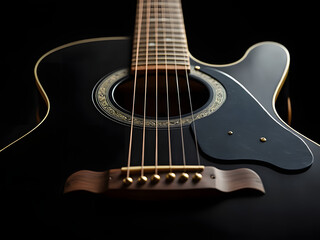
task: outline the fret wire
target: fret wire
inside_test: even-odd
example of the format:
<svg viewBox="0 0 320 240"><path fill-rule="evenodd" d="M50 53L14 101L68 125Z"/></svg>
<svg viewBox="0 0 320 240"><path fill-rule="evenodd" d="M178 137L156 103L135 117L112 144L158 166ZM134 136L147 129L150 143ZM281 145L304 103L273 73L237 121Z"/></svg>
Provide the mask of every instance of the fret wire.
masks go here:
<svg viewBox="0 0 320 240"><path fill-rule="evenodd" d="M167 2L160 2L159 0L158 4L157 2L158 6L159 9L164 8L169 8L176 7L178 9L180 8L180 4L179 1L174 2L173 0L170 0L170 3L169 1ZM140 8L143 9L147 8L147 7L145 3L144 3L142 7ZM140 3L137 3L137 7L140 7ZM149 7L152 8L153 8L153 6ZM150 15L152 12L151 10L151 12ZM145 2L147 1L143 1Z"/></svg>
<svg viewBox="0 0 320 240"><path fill-rule="evenodd" d="M169 24L171 22L175 23L184 24L184 23L183 19L179 17L171 19L165 17L160 19L158 18L157 17L157 21L162 24L164 23L165 24ZM156 20L156 18L151 18L149 24L150 24L154 25ZM142 24L146 24L146 20L144 19L142 19Z"/></svg>
<svg viewBox="0 0 320 240"><path fill-rule="evenodd" d="M164 44L165 41L167 45L168 44L171 44L186 45L186 43L187 43L185 39L181 40L183 39L177 40L173 39L171 40L161 41L160 46ZM148 45L151 47L155 45L155 39L149 39L151 38L147 39L149 40L145 39L142 41L140 41L140 46L145 46L147 43L148 40ZM150 41L151 40L153 41Z"/></svg>
<svg viewBox="0 0 320 240"><path fill-rule="evenodd" d="M189 61L171 60L158 60L157 63L158 67L159 66L159 69L163 69L160 66L165 66L165 65L169 67L170 66L184 66L188 68L190 64L189 65ZM147 65L145 61L143 62L138 62L138 64L132 64L133 69L134 68L139 67L153 66L156 65L156 62L154 61L149 61Z"/></svg>
<svg viewBox="0 0 320 240"><path fill-rule="evenodd" d="M166 38L181 39L186 39L185 34L185 32L176 32L169 37L167 36L169 35L164 32L169 32L169 30L165 30L167 31L161 31L149 33L150 34L149 38L155 38L156 34L158 35L158 39L160 40L164 39L164 35L166 35ZM141 36L141 39L145 39L147 37L145 36ZM137 39L136 35L135 37L134 35L133 39Z"/></svg>
<svg viewBox="0 0 320 240"><path fill-rule="evenodd" d="M185 55L187 54L182 55L172 54L165 54L167 55L161 54L163 55L159 54L157 54L152 55L148 55L150 59L154 59L157 58L159 60L166 59L164 58L171 59L175 59L179 60L181 59L185 60L189 60L189 56ZM141 58L145 60L146 59L146 55L140 55L139 53L138 57L139 55L139 62ZM136 56L137 55L133 55L132 58L132 60L134 60Z"/></svg>
<svg viewBox="0 0 320 240"><path fill-rule="evenodd" d="M168 55L163 55L159 56L158 54L154 55L148 55L148 59L150 60L151 58L151 60L155 59L159 59L159 60L167 58L168 59L186 60L189 60L189 57L185 55L174 55L176 54ZM146 57L147 56L142 56L140 57L139 57L139 61L143 61L141 60L140 59L144 59L145 61ZM132 59L135 58L133 55Z"/></svg>
<svg viewBox="0 0 320 240"><path fill-rule="evenodd" d="M177 44L174 46L181 47L186 47L186 41L182 42L169 42L165 41L166 44L170 46L168 47L175 45L173 44ZM147 43L149 44L144 43L140 43L139 45L145 47L147 45L151 47L154 47L155 45L155 43L151 42ZM162 47L164 44L164 42L161 43L163 44L158 44L158 46Z"/></svg>
<svg viewBox="0 0 320 240"><path fill-rule="evenodd" d="M155 51L159 52L163 52L164 54L165 50L164 47L159 48L155 49L154 47L150 47L152 48L148 51L151 52L155 52ZM188 49L186 48L179 48L175 51L178 53L182 53L188 55ZM171 48L167 50L167 52L170 56L170 54L174 54L173 48L172 50ZM142 54L146 52L145 49L139 49L138 54L142 53ZM136 53L136 49L134 49L133 52L134 55Z"/></svg>
<svg viewBox="0 0 320 240"><path fill-rule="evenodd" d="M174 29L172 33L174 35L179 34L183 34L184 36L185 32L183 29L182 29ZM158 28L158 32L163 33L165 33L170 32L170 34L171 34L170 30L168 29ZM145 34L146 33L145 30L141 30L141 34ZM154 33L154 30L153 32L151 28L150 31L151 29L150 33Z"/></svg>
<svg viewBox="0 0 320 240"><path fill-rule="evenodd" d="M164 7L169 7L167 8L175 7L179 8L180 6L179 2L175 2L175 3L171 1L172 2L159 2L157 3L159 7L163 8ZM143 6L143 9L146 8L145 3ZM138 5L139 7L139 2Z"/></svg>
<svg viewBox="0 0 320 240"><path fill-rule="evenodd" d="M163 46L161 49L157 49L157 50L154 48L148 51L153 53L157 52L155 51L163 53L166 55L176 55L182 54L188 56L189 56L188 51L188 49L184 47L183 48L179 48L178 54L177 53L173 51L173 47L172 47L166 52L171 52L168 54L164 53L164 49L165 50ZM139 57L141 52L141 54L144 53L145 55L146 51L144 50L139 50L139 53L138 51ZM135 51L131 54L136 54L137 52ZM178 49L177 47L176 49Z"/></svg>
<svg viewBox="0 0 320 240"><path fill-rule="evenodd" d="M179 57L179 56L187 58L189 58L189 56L187 52L182 52L178 53L170 52L170 53L162 51L163 52L156 51L158 52L154 51L151 54L149 51L149 56L155 56L157 54L159 57L164 56L170 57L171 56L175 56ZM144 58L146 57L146 53L144 52L139 52L138 57ZM136 57L136 53L134 53L133 52L132 57Z"/></svg>
<svg viewBox="0 0 320 240"><path fill-rule="evenodd" d="M157 60L161 61L167 59L168 61L171 60L175 60L179 61L188 62L189 60L189 58L180 58L174 57L176 56L170 57L166 56L165 58L151 58L149 59L148 57L148 61L153 61ZM146 60L146 57L142 58L139 58L138 62L144 62L142 61L146 62L147 58Z"/></svg>
<svg viewBox="0 0 320 240"><path fill-rule="evenodd" d="M182 45L177 47L177 52L186 52L184 53L188 54L188 50L187 46ZM163 45L158 48L157 51L158 51L163 52L165 49L165 45L168 43L164 42L163 41ZM155 46L149 46L149 52L154 51L156 51L156 50ZM168 51L169 52L173 52L173 46L170 45ZM139 52L145 52L145 49L139 49ZM133 53L136 53L136 50L133 50ZM140 43L139 46L141 46Z"/></svg>
<svg viewBox="0 0 320 240"><path fill-rule="evenodd" d="M148 65L148 69L150 70L154 70L157 69L161 71L162 70L173 70L178 69L176 70L181 70L186 71L184 70L188 69L189 65L176 65L172 64L168 65L162 64L160 65ZM139 66L130 68L133 70L137 69L139 71L144 71L146 66L144 65Z"/></svg>
<svg viewBox="0 0 320 240"><path fill-rule="evenodd" d="M189 61L189 59L187 58L183 58L169 57L161 58L157 57L159 58L152 58L148 59L148 62L152 62L157 60L158 61L163 61L167 60L168 61L172 61L176 60L176 61L188 63ZM146 58L142 58L137 62L141 63L146 62Z"/></svg>
<svg viewBox="0 0 320 240"><path fill-rule="evenodd" d="M185 40L186 42L186 39L184 35L185 34L180 34L178 35L173 35L175 36L168 38L170 37L166 37L167 40L173 40L171 39L181 40ZM162 33L158 34L157 33L157 37L158 41L162 41L163 43L164 39L164 34L160 34ZM156 37L156 33L153 35L150 34L149 39L155 39ZM133 40L136 40L137 38L138 37L134 37ZM145 41L145 36L144 38L140 38L140 39L144 39Z"/></svg>
<svg viewBox="0 0 320 240"><path fill-rule="evenodd" d="M183 19L179 18L170 19L168 18L150 18L150 24L155 24L156 20L162 24L164 22L176 22L183 23Z"/></svg>
<svg viewBox="0 0 320 240"><path fill-rule="evenodd" d="M165 61L158 61L158 65L165 65L166 62L168 66L169 65L178 65L189 66L189 62L187 61L181 61L181 62L177 60L176 62L173 60L169 60ZM138 63L138 65L136 66L156 65L156 62L154 61L150 61L150 63L149 61L147 65L145 62Z"/></svg>
<svg viewBox="0 0 320 240"><path fill-rule="evenodd" d="M168 8L168 11L163 15L165 19L169 14L170 16L170 12L171 13L178 15L173 17L175 19L181 19L182 12L181 10L173 9ZM156 15L154 14L150 15L153 17ZM145 15L146 13L144 12L141 14Z"/></svg>
<svg viewBox="0 0 320 240"><path fill-rule="evenodd" d="M166 34L166 39L164 39L164 34L160 34L160 38L159 36L157 37L158 41L164 42L164 41L168 42L167 41L177 40L175 41L180 41L185 40L183 41L187 42L186 39L185 34L179 34L172 36L168 37ZM144 41L148 40L146 39L154 40L156 38L155 35L152 34L151 36L147 38L146 36L143 36L140 38L138 38ZM134 43L137 39L137 37L134 37L133 39Z"/></svg>
<svg viewBox="0 0 320 240"><path fill-rule="evenodd" d="M183 22L173 22L172 25L174 25L175 28L178 27L182 28L181 29L181 31L183 27L184 29L184 25ZM142 24L141 24L143 28L145 28L147 24L143 22ZM167 28L167 27L167 26L164 25L168 25L169 25L171 24L169 23L164 23L164 24L163 28L164 27ZM135 27L135 31L137 28L138 27ZM170 27L168 26L168 28ZM167 30L169 31L171 30Z"/></svg>
<svg viewBox="0 0 320 240"><path fill-rule="evenodd" d="M157 61L156 60L160 62L164 62L165 60L170 61L174 61L174 60L178 61L182 63L188 63L189 61L189 59L185 58L179 58L168 57L164 58L153 58L148 60L148 63L153 62ZM139 59L138 63L144 63L142 62L146 63L146 59L144 58L140 60Z"/></svg>
<svg viewBox="0 0 320 240"><path fill-rule="evenodd" d="M154 55L158 54L160 56L182 56L189 57L188 51L187 48L182 47L184 48L179 48L179 51L174 51L173 48L170 48L166 53L164 48L158 49L152 48L154 49L149 50L150 55ZM132 52L132 56L138 54L139 57L144 57L146 55L146 51L144 50L139 50L139 52L134 51Z"/></svg>
<svg viewBox="0 0 320 240"><path fill-rule="evenodd" d="M181 64L188 64L188 60L178 59L167 59L169 58L165 59L152 59L148 60L148 64L152 64L154 63L155 65L156 61L157 60L159 62L165 62L163 61L167 60L167 62L172 62L176 61L180 63ZM144 58L144 62L143 60L139 60L138 63L138 65L141 65L146 64L146 60Z"/></svg>
<svg viewBox="0 0 320 240"><path fill-rule="evenodd" d="M189 56L186 54L157 54L158 55L157 57L158 59L162 59L166 57L169 58L174 59L172 58L181 59L189 59ZM145 59L146 57L146 55L140 55L139 53L138 57L142 59ZM153 60L156 56L156 54L153 54L149 56L151 57L149 58L153 58ZM134 55L133 54L132 59L136 57L136 55Z"/></svg>
<svg viewBox="0 0 320 240"><path fill-rule="evenodd" d="M166 44L171 45L175 44L179 45L178 47L182 45L185 46L187 45L187 43L186 39L178 38L180 39L170 39L162 40L158 38L157 37L157 41L160 43L158 44L160 47L163 46L165 42ZM140 41L139 45L141 46L145 46L148 40L149 43L148 44L151 48L155 46L155 43L156 39L154 38L145 39L141 40ZM134 40L134 42L135 47L137 43Z"/></svg>

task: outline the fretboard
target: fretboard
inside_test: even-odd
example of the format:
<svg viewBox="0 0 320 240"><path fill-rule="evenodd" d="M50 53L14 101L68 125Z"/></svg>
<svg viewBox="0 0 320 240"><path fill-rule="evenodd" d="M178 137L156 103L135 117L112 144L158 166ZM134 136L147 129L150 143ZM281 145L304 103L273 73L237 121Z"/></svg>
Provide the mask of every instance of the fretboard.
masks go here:
<svg viewBox="0 0 320 240"><path fill-rule="evenodd" d="M132 59L131 70L165 70L185 70L190 68L189 57L186 37L181 4L180 0L138 0L137 6L135 27L133 43Z"/></svg>

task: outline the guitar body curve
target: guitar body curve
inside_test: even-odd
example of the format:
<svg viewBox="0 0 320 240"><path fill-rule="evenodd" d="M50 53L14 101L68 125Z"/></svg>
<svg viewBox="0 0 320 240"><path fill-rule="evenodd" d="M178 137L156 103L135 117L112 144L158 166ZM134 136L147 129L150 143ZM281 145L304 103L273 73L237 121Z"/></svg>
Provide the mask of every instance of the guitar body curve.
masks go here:
<svg viewBox="0 0 320 240"><path fill-rule="evenodd" d="M235 79L234 83L248 97L263 115L268 116L277 127L294 138L308 156L308 162L301 168L310 168L298 174L280 172L252 162L235 162L229 163L212 159L210 151L204 148L199 138L200 147L205 154L200 155L204 165L213 165L222 169L231 169L248 167L258 173L262 179L266 190L266 195L259 195L246 192L239 192L210 199L195 199L191 200L179 199L175 201L151 202L120 201L109 199L97 200L95 196L81 192L69 193L64 197L67 203L65 215L70 216L74 201L86 202L94 200L97 214L87 216L82 213L72 216L74 232L85 226L81 233L88 236L105 234L117 236L120 223L129 235L143 226L147 234L156 231L159 236L191 236L207 235L216 238L260 239L302 237L319 238L319 223L313 220L320 215L319 204L320 194L315 190L319 188L320 154L319 146L293 130L280 120L274 108L275 95L279 92L288 70L288 54L277 44L268 42L260 44L250 49L243 59L235 64L226 66L211 66L191 58L191 64L200 66L200 70L217 78L221 75L227 76L222 85L227 86L227 81ZM73 44L69 44L53 50L39 61L35 71L42 94L50 107L45 119L37 131L29 136L36 135L32 144L34 149L40 146L46 146L40 151L47 152L46 157L52 161L59 158L65 168L62 178L66 179L70 174L83 169L101 171L126 165L129 140L130 126L109 119L98 110L92 100L93 90L101 78L130 65L130 40L125 38L104 38L81 41ZM282 55L281 67L276 72L270 84L264 81L265 74L250 72L251 67L264 66L261 56L273 49L276 54ZM189 128L184 127L185 138L188 146L194 146L193 135ZM133 142L141 142L141 129L135 128L136 134ZM261 88L249 88L256 79L264 84ZM173 132L173 139L179 140L179 129ZM201 121L208 121L208 117L196 121L201 125ZM137 146L134 154L139 155L141 152ZM139 165L139 160L133 160L133 165ZM145 164L153 164L149 157ZM160 154L164 159L167 151ZM217 114L224 109L222 105ZM257 143L264 144L258 138ZM158 133L165 136L165 131ZM177 150L173 155L180 155ZM178 156L175 161L180 161ZM45 145L42 140L46 139Z"/></svg>

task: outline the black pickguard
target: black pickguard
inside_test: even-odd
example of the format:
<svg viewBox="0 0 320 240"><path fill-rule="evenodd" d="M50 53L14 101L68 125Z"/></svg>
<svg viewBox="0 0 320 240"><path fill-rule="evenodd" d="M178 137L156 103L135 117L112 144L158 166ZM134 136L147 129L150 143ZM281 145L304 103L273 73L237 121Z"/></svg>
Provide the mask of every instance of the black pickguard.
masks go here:
<svg viewBox="0 0 320 240"><path fill-rule="evenodd" d="M309 167L313 161L313 156L308 147L301 138L286 129L273 119L251 94L233 78L226 74L216 69L200 65L203 72L213 77L221 82L227 90L227 100L219 110L205 118L196 121L196 129L199 145L202 151L213 158L230 161L231 160L237 161L250 160L267 163L285 170L300 170ZM259 139L266 138L265 142ZM232 130L232 134L227 133Z"/></svg>

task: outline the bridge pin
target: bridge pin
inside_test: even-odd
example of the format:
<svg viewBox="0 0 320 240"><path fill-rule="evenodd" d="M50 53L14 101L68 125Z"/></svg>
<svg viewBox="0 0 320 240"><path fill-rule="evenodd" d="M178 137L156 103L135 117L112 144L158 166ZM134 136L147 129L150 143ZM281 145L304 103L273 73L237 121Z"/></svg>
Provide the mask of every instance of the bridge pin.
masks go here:
<svg viewBox="0 0 320 240"><path fill-rule="evenodd" d="M199 182L202 178L202 175L201 174L197 172L197 174L196 172L192 179L194 183L195 182Z"/></svg>
<svg viewBox="0 0 320 240"><path fill-rule="evenodd" d="M175 178L176 177L175 173L171 172L169 172L166 176L166 181L168 182L172 182Z"/></svg>
<svg viewBox="0 0 320 240"><path fill-rule="evenodd" d="M133 183L133 179L131 177L127 177L123 179L123 184L127 186L128 186Z"/></svg>
<svg viewBox="0 0 320 240"><path fill-rule="evenodd" d="M183 183L187 181L189 179L189 175L188 174L184 172L185 173L182 173L179 179L179 181Z"/></svg>
<svg viewBox="0 0 320 240"><path fill-rule="evenodd" d="M158 183L160 180L160 176L157 174L153 174L151 178L151 182L154 184Z"/></svg>
<svg viewBox="0 0 320 240"><path fill-rule="evenodd" d="M146 183L148 179L147 178L146 176L140 176L138 179L138 183L142 185Z"/></svg>

